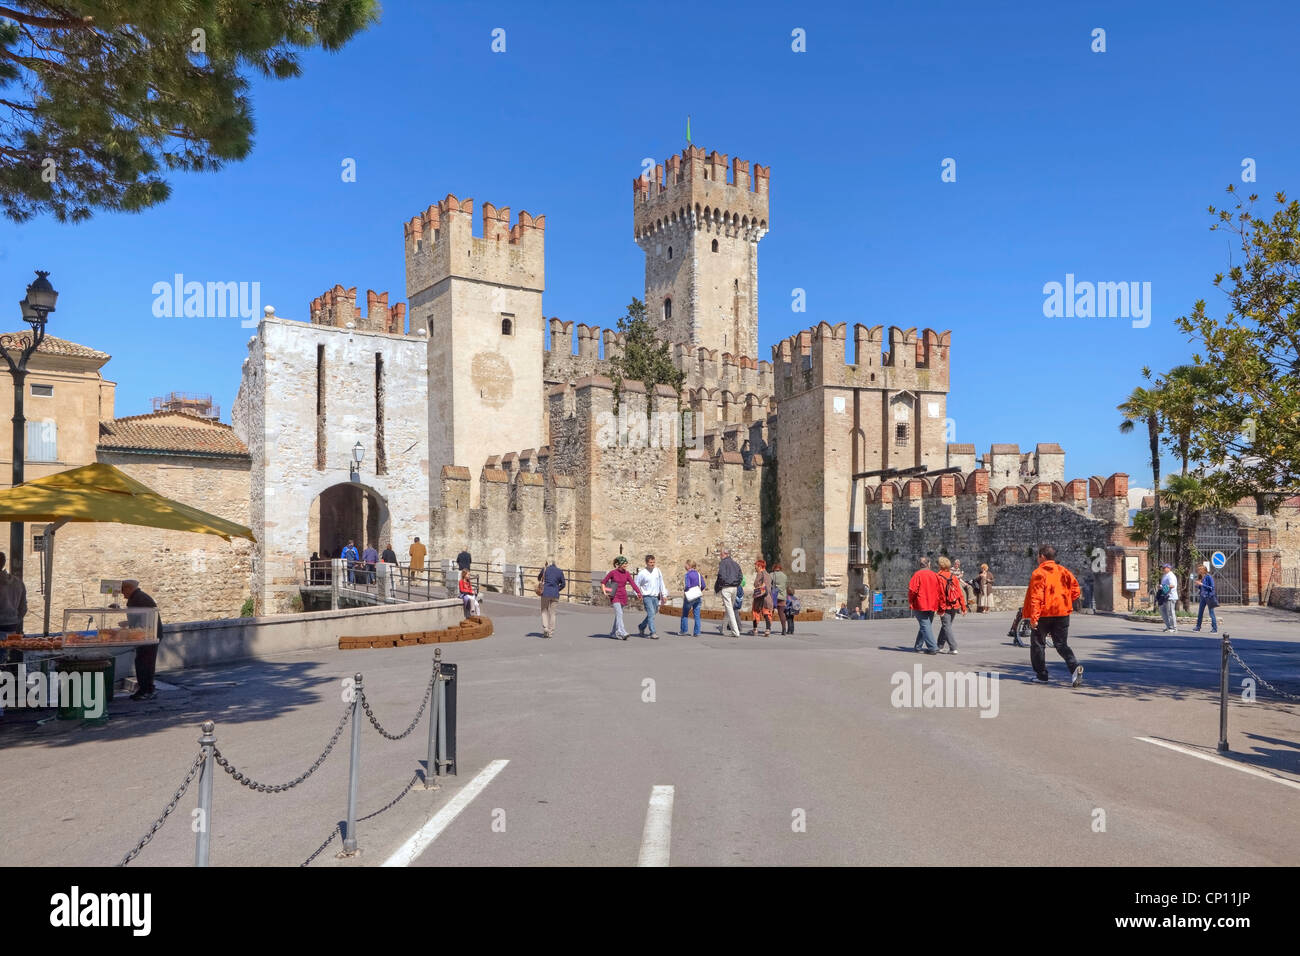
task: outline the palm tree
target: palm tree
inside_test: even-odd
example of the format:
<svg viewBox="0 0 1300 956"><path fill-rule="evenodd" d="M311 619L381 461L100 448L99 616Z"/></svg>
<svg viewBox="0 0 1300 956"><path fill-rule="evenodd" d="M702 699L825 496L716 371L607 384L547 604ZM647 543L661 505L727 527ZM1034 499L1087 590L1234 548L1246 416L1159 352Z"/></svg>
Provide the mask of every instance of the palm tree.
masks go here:
<svg viewBox="0 0 1300 956"><path fill-rule="evenodd" d="M1178 533L1178 550L1176 562L1180 569L1185 569L1186 575L1184 585L1179 591L1184 610L1189 609L1193 559L1192 555L1199 519L1207 511L1226 509L1236 502L1232 495L1227 495L1214 483L1197 474L1170 475L1165 493L1167 498L1175 504L1185 520Z"/></svg>
<svg viewBox="0 0 1300 956"><path fill-rule="evenodd" d="M1135 388L1127 400L1117 407L1124 419L1119 426L1121 432L1127 434L1132 432L1137 422L1145 422L1147 427L1153 480L1154 506L1151 553L1153 563L1159 562L1162 525L1160 487L1161 489L1160 456L1161 418L1164 412L1163 403L1164 396L1159 388L1150 389L1140 386ZM1142 373L1149 378L1149 369L1144 369ZM1149 573L1155 571L1155 567L1149 567Z"/></svg>
<svg viewBox="0 0 1300 956"><path fill-rule="evenodd" d="M1188 485L1192 435L1206 403L1213 398L1214 385L1208 367L1192 365L1181 365L1173 368L1157 384L1163 418L1169 433L1165 441L1178 454L1181 464L1180 479L1184 488L1193 489L1200 487L1196 481ZM1170 493L1174 486L1172 478L1165 497L1175 504L1175 573L1184 576L1181 598L1186 610L1192 573L1189 561L1195 538L1197 507L1206 507L1198 501L1198 493L1193 491L1186 495Z"/></svg>

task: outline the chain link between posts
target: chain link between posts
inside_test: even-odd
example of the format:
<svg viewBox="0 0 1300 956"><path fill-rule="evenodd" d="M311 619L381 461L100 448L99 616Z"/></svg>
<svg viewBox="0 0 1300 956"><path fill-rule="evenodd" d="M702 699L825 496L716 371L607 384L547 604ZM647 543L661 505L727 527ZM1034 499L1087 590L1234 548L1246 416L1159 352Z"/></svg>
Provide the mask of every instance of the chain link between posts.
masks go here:
<svg viewBox="0 0 1300 956"><path fill-rule="evenodd" d="M425 709L429 703L437 680L437 664L435 663L434 670L422 701L418 710L409 726L400 734L389 733L380 723L372 712L370 705L362 687L359 692L363 709L372 726L384 737L391 740L401 740L410 734L419 723Z"/></svg>
<svg viewBox="0 0 1300 956"><path fill-rule="evenodd" d="M332 737L322 753L306 771L293 780L285 784L273 785L259 783L238 770L228 761L217 747L213 746L214 761L238 783L255 791L267 793L280 793L294 788L310 777L325 761L337 743L351 715L352 707L348 704L341 718Z"/></svg>
<svg viewBox="0 0 1300 956"><path fill-rule="evenodd" d="M1281 697L1294 701L1300 701L1300 696L1294 695L1281 690L1271 684L1258 675L1238 654L1229 639L1225 636L1224 641L1228 648L1230 654L1245 671L1259 684Z"/></svg>
<svg viewBox="0 0 1300 956"><path fill-rule="evenodd" d="M159 818L152 825L146 833L137 843L133 849L129 851L116 866L125 867L134 859L153 838L156 833L161 829L169 815L174 811L180 800L184 795L204 763L204 755L201 751L194 760L181 784Z"/></svg>
<svg viewBox="0 0 1300 956"><path fill-rule="evenodd" d="M238 783L255 791L266 793L281 793L298 786L315 773L328 757L338 742L352 714L353 706L349 703L345 709L332 736L322 753L304 773L284 784L272 785L258 782L239 770L213 745L214 762ZM204 754L199 752L180 786L160 816L132 850L128 852L118 866L125 866L135 859L161 828L186 792L204 763ZM390 740L400 740L410 735L418 725L432 698L438 675L438 662L434 662L433 672L420 705L410 725L400 734L389 733L376 718L365 695L363 686L359 691L361 703L368 720L378 733ZM389 803L358 821L369 820L394 806L408 794L420 777L418 770L406 787ZM336 826L328 839L299 866L306 867L341 834L341 826Z"/></svg>

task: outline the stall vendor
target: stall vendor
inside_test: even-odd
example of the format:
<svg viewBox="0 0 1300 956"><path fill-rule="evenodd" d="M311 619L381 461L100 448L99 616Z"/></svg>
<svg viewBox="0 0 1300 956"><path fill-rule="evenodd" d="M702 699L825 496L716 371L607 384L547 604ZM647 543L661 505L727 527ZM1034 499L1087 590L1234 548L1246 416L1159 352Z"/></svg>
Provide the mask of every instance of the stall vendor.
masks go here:
<svg viewBox="0 0 1300 956"><path fill-rule="evenodd" d="M159 643L138 646L135 653L135 669L138 686L137 691L131 695L131 700L153 700L156 696L154 681L155 666ZM158 608L154 599L140 589L138 580L128 579L122 581L121 592L126 599L128 608L137 607ZM162 637L162 619L158 616L156 636L160 643ZM128 620L135 626L140 626L143 622L131 621L132 615L128 614Z"/></svg>
<svg viewBox="0 0 1300 956"><path fill-rule="evenodd" d="M5 553L0 552L0 635L23 632L23 622L27 612L27 601L25 585L21 579L5 571L7 560Z"/></svg>

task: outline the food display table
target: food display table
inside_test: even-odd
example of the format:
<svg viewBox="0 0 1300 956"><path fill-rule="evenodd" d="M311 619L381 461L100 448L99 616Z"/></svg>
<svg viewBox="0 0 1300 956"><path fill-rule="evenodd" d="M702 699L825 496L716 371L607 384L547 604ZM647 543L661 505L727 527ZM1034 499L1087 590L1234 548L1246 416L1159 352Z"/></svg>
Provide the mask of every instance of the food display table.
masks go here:
<svg viewBox="0 0 1300 956"><path fill-rule="evenodd" d="M157 610L153 608L98 608L94 609L67 609L64 615L65 632L47 637L34 635L10 634L0 644L0 661L23 665L28 674L41 673L47 681L52 672L90 673L104 672L104 684L108 697L103 714L98 719L106 719L115 681L115 656L121 653L157 643ZM65 719L84 719L84 706L74 706L68 702L59 702L58 717ZM72 622L85 620L88 626L86 630L74 630L69 626Z"/></svg>

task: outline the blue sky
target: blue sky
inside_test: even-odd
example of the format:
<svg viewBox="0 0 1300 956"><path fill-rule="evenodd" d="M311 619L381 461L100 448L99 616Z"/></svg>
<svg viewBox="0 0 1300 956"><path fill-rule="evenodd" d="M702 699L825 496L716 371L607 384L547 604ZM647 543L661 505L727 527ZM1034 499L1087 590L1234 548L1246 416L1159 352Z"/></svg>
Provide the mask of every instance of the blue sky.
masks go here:
<svg viewBox="0 0 1300 956"><path fill-rule="evenodd" d="M48 269L61 297L49 333L111 352L119 416L149 411L149 398L174 390L213 393L228 421L249 334L237 319L155 318L152 286L181 272L188 280L261 282L261 300L288 318L306 319L309 300L337 282L405 300L401 223L447 192L547 215L547 316L609 326L644 282L641 254L631 238L631 182L645 157L663 158L684 148L687 113L696 145L772 166L770 231L760 246L760 358L777 340L820 321L952 329L951 415L959 442L1061 442L1070 477L1124 471L1149 484L1144 438L1119 435L1115 407L1139 381L1143 364L1160 370L1187 360L1193 348L1171 323L1203 296L1220 315L1225 301L1209 282L1232 251L1205 211L1231 181L1264 197L1300 188L1300 125L1296 121L1296 6L1288 3L1061 3L791 4L427 3L389 0L381 23L340 53L307 55L301 80L255 83L256 143L250 159L212 175L177 177L171 201L139 216L101 215L82 225L0 223L0 271L15 303L36 268ZM1045 318L1043 285L1069 273L1079 281L1151 282L1152 322L1142 329L1123 318ZM1258 182L1242 186L1242 160L1255 159ZM794 288L806 289L807 312L790 310ZM956 159L956 182L941 182L943 159ZM490 50L494 28L505 29L506 53ZM1106 52L1092 53L1093 29L1105 29ZM795 28L806 30L806 53L790 49ZM356 183L339 175L345 158L356 159Z"/></svg>

